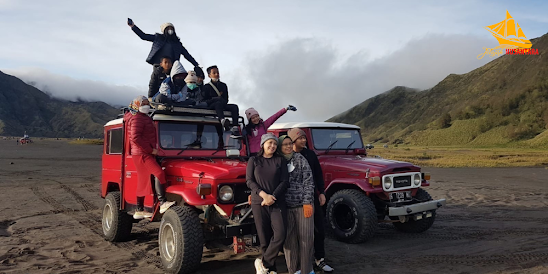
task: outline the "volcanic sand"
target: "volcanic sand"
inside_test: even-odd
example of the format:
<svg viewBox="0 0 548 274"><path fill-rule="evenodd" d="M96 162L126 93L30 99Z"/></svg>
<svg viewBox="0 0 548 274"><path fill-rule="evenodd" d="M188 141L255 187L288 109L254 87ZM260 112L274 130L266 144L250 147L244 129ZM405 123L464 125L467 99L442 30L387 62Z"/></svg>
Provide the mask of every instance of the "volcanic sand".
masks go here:
<svg viewBox="0 0 548 274"><path fill-rule="evenodd" d="M426 189L434 199L447 198L447 206L438 210L436 221L430 230L420 234L407 234L396 231L391 224L382 224L375 237L363 244L347 244L328 238L326 242L327 261L336 269L334 273L548 273L548 168L423 168L432 174L431 186ZM70 145L66 141L38 140L28 145L18 145L12 140L0 140L0 273L163 273L158 254L158 223L143 221L134 225L131 240L120 243L109 243L102 238L101 211L103 200L100 196L101 170L101 145ZM230 246L210 242L205 248L199 273L254 273L253 261L259 254L256 248L249 246L246 253L234 255ZM284 258L280 255L278 262L280 273L286 273Z"/></svg>

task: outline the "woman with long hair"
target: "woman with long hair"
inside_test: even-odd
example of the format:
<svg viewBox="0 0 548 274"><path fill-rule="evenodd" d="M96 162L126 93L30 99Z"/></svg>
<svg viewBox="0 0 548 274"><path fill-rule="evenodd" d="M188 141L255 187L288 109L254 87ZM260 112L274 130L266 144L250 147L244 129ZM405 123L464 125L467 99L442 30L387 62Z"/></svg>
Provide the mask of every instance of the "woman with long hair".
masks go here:
<svg viewBox="0 0 548 274"><path fill-rule="evenodd" d="M256 274L275 274L277 270L275 261L279 251L282 249L286 235L286 208L285 195L288 185L289 176L287 166L287 161L276 153L277 147L277 138L272 133L268 133L261 136L260 146L261 148L257 155L250 158L247 166L246 179L247 185L251 190L251 206L262 253L262 257L255 260Z"/></svg>

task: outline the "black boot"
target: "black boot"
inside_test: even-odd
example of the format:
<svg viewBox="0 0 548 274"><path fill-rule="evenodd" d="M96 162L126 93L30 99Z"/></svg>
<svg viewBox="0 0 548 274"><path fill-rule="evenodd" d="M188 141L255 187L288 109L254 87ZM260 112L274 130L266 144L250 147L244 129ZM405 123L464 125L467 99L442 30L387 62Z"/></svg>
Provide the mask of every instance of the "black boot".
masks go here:
<svg viewBox="0 0 548 274"><path fill-rule="evenodd" d="M145 197L137 197L137 211L144 211L144 203Z"/></svg>
<svg viewBox="0 0 548 274"><path fill-rule="evenodd" d="M155 188L156 194L161 205L162 204L165 202L166 202L165 193L165 188L160 182L157 177L156 179L155 177Z"/></svg>

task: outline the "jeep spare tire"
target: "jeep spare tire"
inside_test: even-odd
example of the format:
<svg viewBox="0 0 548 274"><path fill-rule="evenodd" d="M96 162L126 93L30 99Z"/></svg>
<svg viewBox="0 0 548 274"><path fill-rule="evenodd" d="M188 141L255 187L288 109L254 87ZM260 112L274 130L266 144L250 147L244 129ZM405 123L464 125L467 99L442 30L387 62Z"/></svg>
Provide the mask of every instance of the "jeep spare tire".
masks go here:
<svg viewBox="0 0 548 274"><path fill-rule="evenodd" d="M327 206L327 219L333 236L338 240L349 243L361 243L372 237L376 231L378 226L377 213L373 202L362 191L351 189L346 189L337 192L331 197Z"/></svg>
<svg viewBox="0 0 548 274"><path fill-rule="evenodd" d="M433 224L435 220L436 214L436 210L431 210L432 216L428 218L424 218L416 221L410 218L408 221L403 223L399 222L394 222L393 224L397 230L404 232L411 233L420 233L425 231L429 229ZM428 192L419 187L414 198L420 201L428 201L432 200L432 199ZM398 217L389 217L394 220L398 220Z"/></svg>
<svg viewBox="0 0 548 274"><path fill-rule="evenodd" d="M198 269L201 261L203 250L203 233L198 214L191 207L185 206L173 206L164 213L160 226L159 233L159 248L161 261L167 273L183 273L181 274L191 273Z"/></svg>
<svg viewBox="0 0 548 274"><path fill-rule="evenodd" d="M127 214L126 210L120 210L120 192L116 191L114 192L110 192L105 198L105 203L103 208L102 219L102 227L104 238L109 241L114 242L126 240L128 239L131 233L132 228L133 220L132 216Z"/></svg>

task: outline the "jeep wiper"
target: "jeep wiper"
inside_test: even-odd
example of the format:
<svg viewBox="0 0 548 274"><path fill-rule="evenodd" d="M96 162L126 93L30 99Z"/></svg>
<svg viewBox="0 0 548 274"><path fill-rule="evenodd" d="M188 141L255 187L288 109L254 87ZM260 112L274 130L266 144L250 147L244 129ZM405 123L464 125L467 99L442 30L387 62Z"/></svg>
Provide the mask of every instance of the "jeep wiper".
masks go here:
<svg viewBox="0 0 548 274"><path fill-rule="evenodd" d="M176 154L179 155L184 152L184 151L190 147L190 143L189 145L185 145L185 146L181 151Z"/></svg>
<svg viewBox="0 0 548 274"><path fill-rule="evenodd" d="M331 149L338 141L339 140L336 140L328 146L325 152L326 155Z"/></svg>
<svg viewBox="0 0 548 274"><path fill-rule="evenodd" d="M355 142L355 140L351 142L347 147L345 151L345 154L347 154L347 153L350 148Z"/></svg>

